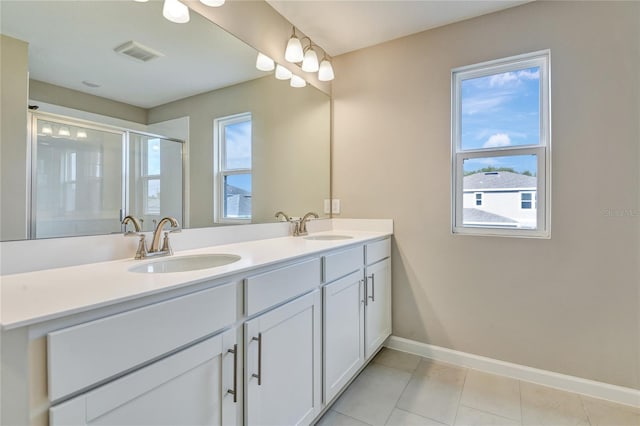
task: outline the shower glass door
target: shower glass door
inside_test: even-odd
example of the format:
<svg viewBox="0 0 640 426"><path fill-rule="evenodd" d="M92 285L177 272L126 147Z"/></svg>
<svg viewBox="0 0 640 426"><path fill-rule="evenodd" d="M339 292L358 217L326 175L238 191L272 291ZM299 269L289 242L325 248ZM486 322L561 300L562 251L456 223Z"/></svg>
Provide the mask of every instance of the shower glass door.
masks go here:
<svg viewBox="0 0 640 426"><path fill-rule="evenodd" d="M121 211L124 199L123 168L124 160L125 132L79 124L62 120L34 117L32 131L36 141L32 146L35 151L33 165L31 238L43 238L103 234L121 232Z"/></svg>

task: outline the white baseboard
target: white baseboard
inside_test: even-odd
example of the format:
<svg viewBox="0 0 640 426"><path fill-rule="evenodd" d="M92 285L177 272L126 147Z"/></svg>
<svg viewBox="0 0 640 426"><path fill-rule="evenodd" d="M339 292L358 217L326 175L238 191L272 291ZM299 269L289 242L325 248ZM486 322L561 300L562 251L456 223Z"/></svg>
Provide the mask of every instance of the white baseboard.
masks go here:
<svg viewBox="0 0 640 426"><path fill-rule="evenodd" d="M384 345L389 348L452 364L534 383L609 401L640 408L640 390L614 385L530 367L463 352L419 342L395 336L391 336Z"/></svg>

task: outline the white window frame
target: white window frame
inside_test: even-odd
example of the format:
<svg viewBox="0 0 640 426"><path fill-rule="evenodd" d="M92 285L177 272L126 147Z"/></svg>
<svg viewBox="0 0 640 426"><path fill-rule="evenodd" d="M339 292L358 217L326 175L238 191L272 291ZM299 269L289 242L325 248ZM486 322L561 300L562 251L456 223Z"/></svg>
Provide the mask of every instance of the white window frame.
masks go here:
<svg viewBox="0 0 640 426"><path fill-rule="evenodd" d="M252 114L249 112L241 113L214 119L214 222L219 223L238 224L251 223L253 214L248 218L228 218L224 216L225 199L224 198L224 184L226 176L238 174L252 174L252 168L238 169L226 169L224 165L226 156L225 149L226 145L225 136L225 126L246 121L252 121Z"/></svg>
<svg viewBox="0 0 640 426"><path fill-rule="evenodd" d="M451 126L452 154L451 160L452 182L451 188L452 218L452 234L541 238L550 238L551 222L550 214L551 210L551 110L550 97L551 93L550 64L550 49L539 51L452 69L452 113ZM468 149L463 150L461 144L461 120L462 116L461 87L464 80L525 69L538 66L540 70L540 144L489 148ZM465 160L476 158L511 156L532 154L537 156L537 208L537 229L512 228L508 229L488 226L463 225L463 180L464 176L463 165Z"/></svg>

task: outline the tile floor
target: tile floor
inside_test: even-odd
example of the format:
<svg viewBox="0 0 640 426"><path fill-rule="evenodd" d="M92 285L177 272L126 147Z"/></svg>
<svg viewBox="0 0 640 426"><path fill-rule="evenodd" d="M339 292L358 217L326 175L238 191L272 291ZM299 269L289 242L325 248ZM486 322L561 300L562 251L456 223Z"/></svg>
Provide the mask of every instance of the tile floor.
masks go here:
<svg viewBox="0 0 640 426"><path fill-rule="evenodd" d="M384 348L362 372L317 424L317 426L375 426L382 425L403 426L407 425L428 426L456 425L473 426L493 425L498 426L640 426L640 410L505 377L459 367Z"/></svg>

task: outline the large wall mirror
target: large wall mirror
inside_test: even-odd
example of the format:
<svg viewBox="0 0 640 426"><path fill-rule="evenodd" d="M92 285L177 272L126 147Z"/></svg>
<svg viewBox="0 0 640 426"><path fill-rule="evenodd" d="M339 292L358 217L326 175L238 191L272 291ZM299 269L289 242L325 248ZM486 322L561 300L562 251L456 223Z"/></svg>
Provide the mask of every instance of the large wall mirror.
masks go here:
<svg viewBox="0 0 640 426"><path fill-rule="evenodd" d="M25 235L2 231L1 240L122 232L118 218L129 213L143 218L147 230L161 215L181 216L184 227L203 227L275 221L274 213L280 209L297 216L313 210L322 215L323 201L330 197L330 98L315 87L294 88L255 67L257 51L193 11L187 24L175 24L162 17L162 1L38 1L2 0L1 34L24 42L28 50L29 104L39 108L28 113L30 130L26 136L34 160L27 158L31 196ZM77 231L88 210L97 218L108 218L103 228ZM25 179L19 171L2 169L2 180ZM76 137L54 137L62 125ZM39 201L46 209L39 215L32 213ZM2 215L26 213L3 207ZM93 142L85 142L85 135L93 137ZM109 181L114 176L123 178L117 182ZM149 159L155 159L158 166L152 166Z"/></svg>

